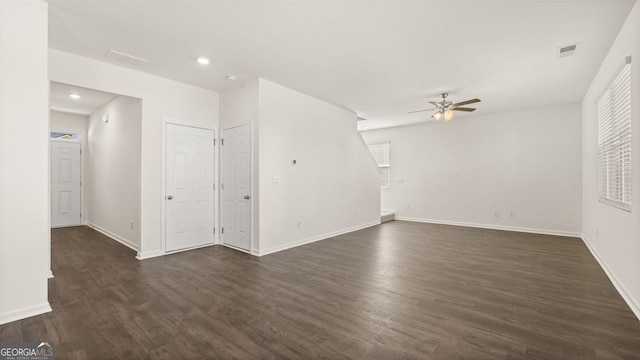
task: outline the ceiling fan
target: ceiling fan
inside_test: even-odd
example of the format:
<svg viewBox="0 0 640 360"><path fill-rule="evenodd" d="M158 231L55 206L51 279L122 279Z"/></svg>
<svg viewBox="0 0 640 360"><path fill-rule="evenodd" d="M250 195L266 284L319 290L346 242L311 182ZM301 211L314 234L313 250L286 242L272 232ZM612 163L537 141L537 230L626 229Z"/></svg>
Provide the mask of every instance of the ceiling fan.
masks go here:
<svg viewBox="0 0 640 360"><path fill-rule="evenodd" d="M440 102L432 101L428 102L436 107L432 109L419 110L415 111L411 111L408 113L414 113L428 111L436 111L431 117L437 121L442 117L444 117L445 121L450 121L453 117L453 111L457 111L472 112L476 110L475 108L463 107L462 106L479 102L482 100L476 98L456 103L451 102L446 100L448 93L441 93L442 99Z"/></svg>

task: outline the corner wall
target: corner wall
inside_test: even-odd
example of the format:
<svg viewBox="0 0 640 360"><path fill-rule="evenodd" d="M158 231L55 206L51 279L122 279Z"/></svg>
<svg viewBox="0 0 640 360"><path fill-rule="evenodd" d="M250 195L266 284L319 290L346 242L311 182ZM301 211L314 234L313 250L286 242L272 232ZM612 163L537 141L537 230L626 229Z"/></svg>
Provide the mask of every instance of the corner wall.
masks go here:
<svg viewBox="0 0 640 360"><path fill-rule="evenodd" d="M581 234L581 167L580 104L565 105L460 118L451 121L427 122L422 124L362 132L365 141L370 144L390 141L390 160L391 188L382 191L382 208L395 209L397 219L575 236Z"/></svg>
<svg viewBox="0 0 640 360"><path fill-rule="evenodd" d="M88 121L88 116L76 114L62 112L51 110L50 113L50 129L63 130L81 130L83 133L83 137L81 140L85 145L87 141L87 132L89 120Z"/></svg>
<svg viewBox="0 0 640 360"><path fill-rule="evenodd" d="M378 169L372 162L369 154L356 131L356 114L346 110L266 80L259 79L259 114L260 134L258 139L260 152L259 171L260 212L259 227L259 256L380 223L380 190ZM298 160L296 165L291 164L292 159Z"/></svg>
<svg viewBox="0 0 640 360"><path fill-rule="evenodd" d="M6 2L0 1L0 168L2 172L0 179L0 324L9 322L51 311L47 297L47 280L49 272L50 219L49 180L49 102L47 69L48 7L44 1L18 1Z"/></svg>
<svg viewBox="0 0 640 360"><path fill-rule="evenodd" d="M582 102L582 140L583 174L583 238L638 318L640 318L640 237L640 186L640 3L636 3L601 66ZM628 212L599 202L597 184L598 177L597 162L597 116L596 103L603 92L624 65L625 57L632 55L631 74L632 158L632 211Z"/></svg>
<svg viewBox="0 0 640 360"><path fill-rule="evenodd" d="M93 113L89 119L88 139L86 155L87 167L85 171L86 220L88 225L108 235L135 250L140 249L139 232L140 182L140 149L142 108L141 99L119 96L112 101ZM109 116L108 122L104 122L101 117L105 114Z"/></svg>
<svg viewBox="0 0 640 360"><path fill-rule="evenodd" d="M142 99L141 177L140 244L137 258L142 259L164 254L163 233L165 199L163 185L163 129L167 121L210 129L217 129L219 124L218 117L219 93L122 67L53 49L49 49L49 72L50 80Z"/></svg>

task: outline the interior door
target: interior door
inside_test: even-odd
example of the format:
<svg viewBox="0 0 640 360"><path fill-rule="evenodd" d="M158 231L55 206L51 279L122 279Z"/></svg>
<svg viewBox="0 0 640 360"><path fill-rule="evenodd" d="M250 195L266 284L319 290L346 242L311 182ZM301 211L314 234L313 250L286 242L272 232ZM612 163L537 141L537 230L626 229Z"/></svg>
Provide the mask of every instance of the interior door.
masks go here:
<svg viewBox="0 0 640 360"><path fill-rule="evenodd" d="M50 141L51 154L50 158L51 162L50 184L51 192L51 227L57 227L74 226L81 225L81 144L78 142L64 141Z"/></svg>
<svg viewBox="0 0 640 360"><path fill-rule="evenodd" d="M251 247L251 145L251 132L250 125L244 125L239 127L224 129L223 134L222 158L223 164L223 188L222 192L223 202L222 236L223 244L250 251Z"/></svg>
<svg viewBox="0 0 640 360"><path fill-rule="evenodd" d="M166 124L166 162L165 195L166 209L165 220L166 230L165 251L169 252L214 243L214 193L215 189L214 178L214 130L171 124Z"/></svg>

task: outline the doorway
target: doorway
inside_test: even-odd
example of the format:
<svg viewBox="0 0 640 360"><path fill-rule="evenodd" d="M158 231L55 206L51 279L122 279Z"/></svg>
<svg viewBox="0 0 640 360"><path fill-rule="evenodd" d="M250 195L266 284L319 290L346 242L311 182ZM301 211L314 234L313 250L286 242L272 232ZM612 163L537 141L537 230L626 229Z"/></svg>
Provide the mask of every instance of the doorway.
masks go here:
<svg viewBox="0 0 640 360"><path fill-rule="evenodd" d="M51 201L51 227L55 228L60 227L77 226L82 224L81 177L81 157L82 155L81 144L77 139L78 137L76 133L66 132L52 132L50 143L50 155L51 164L50 179Z"/></svg>
<svg viewBox="0 0 640 360"><path fill-rule="evenodd" d="M215 210L214 149L215 132L213 130L174 124L166 124L166 144L165 161L166 165L165 184L165 222L166 226L165 251L169 252L202 246L214 243Z"/></svg>
<svg viewBox="0 0 640 360"><path fill-rule="evenodd" d="M140 246L140 204L142 99L51 81L50 94L51 167L50 171L51 189L51 227L86 225L137 251ZM58 221L70 218L74 221ZM79 184L70 189L70 184ZM71 151L68 147L79 147ZM77 157L81 149L82 155Z"/></svg>
<svg viewBox="0 0 640 360"><path fill-rule="evenodd" d="M251 230L252 218L251 185L251 129L250 124L236 127L224 129L222 139L222 202L223 206L222 215L222 241L224 245L247 251L251 251Z"/></svg>

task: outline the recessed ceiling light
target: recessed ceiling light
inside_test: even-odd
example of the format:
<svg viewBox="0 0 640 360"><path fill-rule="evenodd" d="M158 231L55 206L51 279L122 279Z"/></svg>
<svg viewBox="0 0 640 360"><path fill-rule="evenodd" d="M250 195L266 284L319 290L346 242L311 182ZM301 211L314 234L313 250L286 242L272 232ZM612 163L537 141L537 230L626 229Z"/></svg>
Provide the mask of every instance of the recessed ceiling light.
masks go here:
<svg viewBox="0 0 640 360"><path fill-rule="evenodd" d="M206 57L198 57L197 60L198 63L202 65L206 65L210 64L210 59Z"/></svg>
<svg viewBox="0 0 640 360"><path fill-rule="evenodd" d="M73 93L68 96L75 100L81 99L79 98L81 97L77 94Z"/></svg>
<svg viewBox="0 0 640 360"><path fill-rule="evenodd" d="M234 75L228 75L227 74L226 79L232 81L234 81L238 78Z"/></svg>

